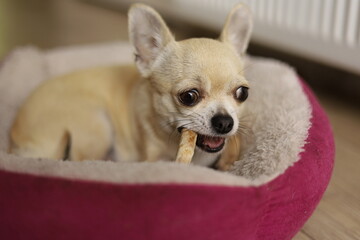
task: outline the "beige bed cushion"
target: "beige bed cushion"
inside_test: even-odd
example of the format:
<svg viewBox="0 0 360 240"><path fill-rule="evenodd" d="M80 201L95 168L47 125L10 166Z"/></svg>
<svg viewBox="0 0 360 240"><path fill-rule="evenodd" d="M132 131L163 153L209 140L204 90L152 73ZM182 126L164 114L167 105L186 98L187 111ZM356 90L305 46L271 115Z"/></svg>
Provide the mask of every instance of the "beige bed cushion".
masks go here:
<svg viewBox="0 0 360 240"><path fill-rule="evenodd" d="M76 70L95 66L128 63L133 61L132 49L128 43L117 42L98 45L67 47L46 51L42 51L34 47L18 48L3 61L0 71L0 169L17 172L77 179L104 181L108 182L145 183L166 183L171 182L246 186L262 184L272 179L282 173L290 166L299 159L299 154L303 149L310 125L311 111L308 100L304 94L297 76L293 69L286 65L275 60L247 57L246 75L251 85L251 90L247 105L245 124L250 128L247 132L242 156L227 173L199 166L186 166L171 162L160 161L155 163L138 162L134 163L102 161L86 161L82 162L60 161L44 159L26 159L7 154L8 142L8 131L18 108L30 92L43 81L52 77Z"/></svg>

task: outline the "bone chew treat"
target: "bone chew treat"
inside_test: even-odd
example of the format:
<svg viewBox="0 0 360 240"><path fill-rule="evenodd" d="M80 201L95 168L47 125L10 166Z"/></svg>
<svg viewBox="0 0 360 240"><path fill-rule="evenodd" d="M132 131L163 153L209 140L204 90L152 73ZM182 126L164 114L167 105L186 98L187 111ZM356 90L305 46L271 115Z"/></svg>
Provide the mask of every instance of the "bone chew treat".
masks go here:
<svg viewBox="0 0 360 240"><path fill-rule="evenodd" d="M190 130L183 128L185 129L182 129L179 147L176 158L176 162L186 163L190 163L194 154L197 135L196 133Z"/></svg>

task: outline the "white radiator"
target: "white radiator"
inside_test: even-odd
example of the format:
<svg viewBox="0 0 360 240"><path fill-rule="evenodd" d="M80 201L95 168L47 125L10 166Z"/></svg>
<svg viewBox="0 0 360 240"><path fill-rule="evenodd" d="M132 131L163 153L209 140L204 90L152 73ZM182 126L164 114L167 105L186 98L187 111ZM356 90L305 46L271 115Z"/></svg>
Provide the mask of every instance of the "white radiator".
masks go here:
<svg viewBox="0 0 360 240"><path fill-rule="evenodd" d="M360 74L360 0L241 0L144 0L143 2L148 4L154 7L164 14L195 23L199 25L219 31L222 27L226 16L231 7L238 2L246 3L253 11L255 24L253 38L254 42L273 47L294 54L312 59L350 71L355 73ZM129 4L135 2L130 0L102 0L102 2L106 2L114 4Z"/></svg>

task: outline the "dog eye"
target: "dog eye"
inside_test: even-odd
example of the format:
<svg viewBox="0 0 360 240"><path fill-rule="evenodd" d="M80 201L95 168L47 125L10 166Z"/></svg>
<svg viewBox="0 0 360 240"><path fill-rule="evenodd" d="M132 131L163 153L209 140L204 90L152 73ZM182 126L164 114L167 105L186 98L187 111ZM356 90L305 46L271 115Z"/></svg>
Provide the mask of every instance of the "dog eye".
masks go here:
<svg viewBox="0 0 360 240"><path fill-rule="evenodd" d="M193 106L198 102L200 98L198 90L194 89L181 93L179 96L179 99L181 103L187 106Z"/></svg>
<svg viewBox="0 0 360 240"><path fill-rule="evenodd" d="M235 92L235 97L238 101L242 102L246 100L248 97L248 87L242 86L238 88Z"/></svg>

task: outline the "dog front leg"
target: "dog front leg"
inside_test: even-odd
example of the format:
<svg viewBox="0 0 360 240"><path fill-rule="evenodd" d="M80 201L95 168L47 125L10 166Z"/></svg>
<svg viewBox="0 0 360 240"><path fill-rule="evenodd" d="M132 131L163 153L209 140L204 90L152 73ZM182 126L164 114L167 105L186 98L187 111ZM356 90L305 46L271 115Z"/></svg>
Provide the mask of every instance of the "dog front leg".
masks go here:
<svg viewBox="0 0 360 240"><path fill-rule="evenodd" d="M235 161L239 160L240 152L240 138L237 136L231 137L233 138L228 139L228 142L225 148L223 153L222 153L220 158L217 162L215 166L217 170L218 169L223 171L227 171L232 166Z"/></svg>

